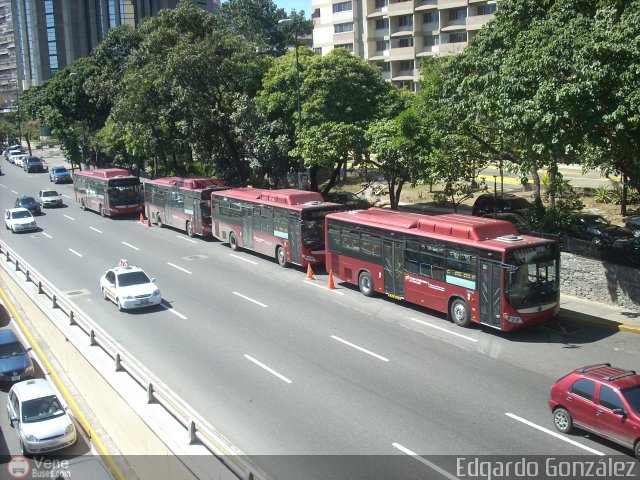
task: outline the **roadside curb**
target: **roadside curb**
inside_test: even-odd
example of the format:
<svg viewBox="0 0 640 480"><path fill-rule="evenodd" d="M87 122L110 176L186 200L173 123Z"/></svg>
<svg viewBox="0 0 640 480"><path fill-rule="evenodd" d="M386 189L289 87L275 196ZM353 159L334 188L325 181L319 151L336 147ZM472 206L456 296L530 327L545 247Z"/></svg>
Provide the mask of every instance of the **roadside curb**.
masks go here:
<svg viewBox="0 0 640 480"><path fill-rule="evenodd" d="M630 325L614 320L608 319L570 310L561 309L558 319L591 325L602 328L629 333L640 334L640 325Z"/></svg>

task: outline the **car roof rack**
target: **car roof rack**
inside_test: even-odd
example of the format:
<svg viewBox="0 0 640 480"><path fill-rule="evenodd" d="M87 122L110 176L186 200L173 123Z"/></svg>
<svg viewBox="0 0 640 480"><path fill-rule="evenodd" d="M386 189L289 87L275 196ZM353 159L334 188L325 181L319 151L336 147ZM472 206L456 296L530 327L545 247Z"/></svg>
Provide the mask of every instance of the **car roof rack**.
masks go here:
<svg viewBox="0 0 640 480"><path fill-rule="evenodd" d="M596 364L583 367L580 368L575 371L578 373L583 373L604 367L611 367L611 363L604 363L600 364Z"/></svg>
<svg viewBox="0 0 640 480"><path fill-rule="evenodd" d="M636 372L632 370L627 370L629 371L624 371L616 374L604 377L603 376L603 380L607 381L611 381L619 379L628 376L636 375Z"/></svg>

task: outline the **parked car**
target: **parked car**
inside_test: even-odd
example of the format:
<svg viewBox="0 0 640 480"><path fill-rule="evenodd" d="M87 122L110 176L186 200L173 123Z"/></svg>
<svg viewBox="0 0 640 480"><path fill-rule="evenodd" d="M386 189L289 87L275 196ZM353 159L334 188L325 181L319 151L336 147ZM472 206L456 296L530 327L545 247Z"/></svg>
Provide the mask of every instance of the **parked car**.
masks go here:
<svg viewBox="0 0 640 480"><path fill-rule="evenodd" d="M623 219L624 226L631 231L635 237L640 237L640 216L631 216L625 217Z"/></svg>
<svg viewBox="0 0 640 480"><path fill-rule="evenodd" d="M616 262L632 266L640 266L640 237L634 238L627 238L614 240L610 250L611 259Z"/></svg>
<svg viewBox="0 0 640 480"><path fill-rule="evenodd" d="M33 216L39 215L42 213L41 208L37 201L33 197L24 195L17 198L15 202L14 207L19 208L26 208L31 212Z"/></svg>
<svg viewBox="0 0 640 480"><path fill-rule="evenodd" d="M556 428L563 433L569 433L574 426L601 436L626 447L633 449L636 457L640 458L640 376L636 372L615 367L607 363L582 367L566 375L552 385L549 402Z"/></svg>
<svg viewBox="0 0 640 480"><path fill-rule="evenodd" d="M5 210L5 224L6 228L11 230L14 233L25 231L30 231L37 230L38 227L34 218L30 211L24 208L14 208Z"/></svg>
<svg viewBox="0 0 640 480"><path fill-rule="evenodd" d="M11 156L11 162L15 165L21 168L23 168L23 162L28 156L28 155L20 153Z"/></svg>
<svg viewBox="0 0 640 480"><path fill-rule="evenodd" d="M68 183L72 182L72 177L70 172L63 166L54 166L49 169L50 181L54 183Z"/></svg>
<svg viewBox="0 0 640 480"><path fill-rule="evenodd" d="M45 172L45 167L43 163L39 157L33 156L29 156L23 160L23 167L26 172Z"/></svg>
<svg viewBox="0 0 640 480"><path fill-rule="evenodd" d="M472 215L477 216L486 216L493 215L494 211L497 213L514 213L523 216L532 204L526 199L509 193L493 195L485 192L477 197L472 208Z"/></svg>
<svg viewBox="0 0 640 480"><path fill-rule="evenodd" d="M577 223L574 224L571 235L581 239L591 241L594 245L610 246L617 239L634 237L630 230L612 224L602 216L594 214L584 214L582 213L577 216Z"/></svg>
<svg viewBox="0 0 640 480"><path fill-rule="evenodd" d="M494 217L494 214L483 215L483 217L488 218L494 218L500 220L505 220L510 222L517 228L519 232L523 233L531 231L531 226L523 216L519 214L515 213L510 213L507 212L503 213L496 213Z"/></svg>
<svg viewBox="0 0 640 480"><path fill-rule="evenodd" d="M45 379L38 378L17 383L11 388L7 397L7 410L11 425L18 434L22 455L40 454L62 449L74 444L77 439L77 432L74 423L52 387Z"/></svg>
<svg viewBox="0 0 640 480"><path fill-rule="evenodd" d="M15 159L13 158L17 155L18 155L22 154L22 150L20 149L10 147L7 151L6 154L6 158L10 163L15 164Z"/></svg>
<svg viewBox="0 0 640 480"><path fill-rule="evenodd" d="M345 205L350 209L365 209L371 206L369 202L365 199L354 194L349 192L338 192L332 191L325 195L325 200L328 202L339 203Z"/></svg>
<svg viewBox="0 0 640 480"><path fill-rule="evenodd" d="M45 189L38 192L37 201L42 208L58 206L63 206L62 195L55 190L49 189Z"/></svg>
<svg viewBox="0 0 640 480"><path fill-rule="evenodd" d="M27 350L22 344L13 330L9 329L2 329L0 332L0 382L4 383L15 382L27 379L33 377L34 371L34 366Z"/></svg>
<svg viewBox="0 0 640 480"><path fill-rule="evenodd" d="M120 261L119 265L110 269L101 277L99 282L101 291L104 299L113 301L117 306L120 311L127 309L131 309L159 305L162 300L161 294L159 288L154 284L155 279L150 279L142 269L138 267L129 265L126 261Z"/></svg>

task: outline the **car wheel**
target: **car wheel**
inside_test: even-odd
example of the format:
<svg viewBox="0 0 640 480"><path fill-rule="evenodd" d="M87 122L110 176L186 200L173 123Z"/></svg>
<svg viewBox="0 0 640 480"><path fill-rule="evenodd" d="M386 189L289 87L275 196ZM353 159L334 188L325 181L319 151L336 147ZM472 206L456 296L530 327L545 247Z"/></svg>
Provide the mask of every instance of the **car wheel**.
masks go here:
<svg viewBox="0 0 640 480"><path fill-rule="evenodd" d="M287 267L286 254L284 249L281 245L276 248L276 259L278 263L281 267L285 268Z"/></svg>
<svg viewBox="0 0 640 480"><path fill-rule="evenodd" d="M119 311L122 312L124 309L120 302L120 301L117 297L116 302L116 304Z"/></svg>
<svg viewBox="0 0 640 480"><path fill-rule="evenodd" d="M636 458L640 459L640 440L638 440L635 445L634 448L634 455L635 453Z"/></svg>
<svg viewBox="0 0 640 480"><path fill-rule="evenodd" d="M15 228L13 225L11 228L12 234L15 234L16 232Z"/></svg>
<svg viewBox="0 0 640 480"><path fill-rule="evenodd" d="M109 300L107 296L106 292L104 288L102 288L102 293L103 299L107 301Z"/></svg>
<svg viewBox="0 0 640 480"><path fill-rule="evenodd" d="M364 271L360 273L358 279L358 283L359 289L363 295L369 297L373 296L374 292L374 286L370 272Z"/></svg>
<svg viewBox="0 0 640 480"><path fill-rule="evenodd" d="M568 433L573 429L573 423L572 418L570 414L566 409L562 408L557 408L553 414L554 425L556 426L557 430L563 433Z"/></svg>
<svg viewBox="0 0 640 480"><path fill-rule="evenodd" d="M229 235L229 243L231 250L236 251L240 250L239 249L239 248L236 236L235 235L232 231Z"/></svg>
<svg viewBox="0 0 640 480"><path fill-rule="evenodd" d="M634 229L636 230L632 230L633 235L637 238L638 237L640 237L640 229Z"/></svg>
<svg viewBox="0 0 640 480"><path fill-rule="evenodd" d="M451 304L450 309L450 315L453 322L457 325L461 327L469 327L471 322L469 308L465 301L461 300L463 299L455 298Z"/></svg>
<svg viewBox="0 0 640 480"><path fill-rule="evenodd" d="M595 237L592 239L592 243L595 245L599 246L603 243L601 238L599 237Z"/></svg>
<svg viewBox="0 0 640 480"><path fill-rule="evenodd" d="M189 237L195 237L195 234L194 230L192 226L192 222L190 220L186 225L186 232Z"/></svg>
<svg viewBox="0 0 640 480"><path fill-rule="evenodd" d="M25 457L29 457L29 453L26 449L22 440L20 440L20 449L21 455Z"/></svg>
<svg viewBox="0 0 640 480"><path fill-rule="evenodd" d="M82 201L80 206L81 210L86 211L86 206L84 201Z"/></svg>

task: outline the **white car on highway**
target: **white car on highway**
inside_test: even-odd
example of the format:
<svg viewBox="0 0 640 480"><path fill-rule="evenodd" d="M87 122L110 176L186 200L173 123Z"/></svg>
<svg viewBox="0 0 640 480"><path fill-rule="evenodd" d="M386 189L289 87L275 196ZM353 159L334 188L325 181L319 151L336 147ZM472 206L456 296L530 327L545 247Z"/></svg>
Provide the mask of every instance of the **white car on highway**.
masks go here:
<svg viewBox="0 0 640 480"><path fill-rule="evenodd" d="M127 309L139 308L159 305L162 300L161 294L159 288L154 284L155 279L150 279L143 270L138 267L129 265L126 261L120 260L119 265L108 270L100 279L100 288L104 299L113 301L117 306L120 311Z"/></svg>
<svg viewBox="0 0 640 480"><path fill-rule="evenodd" d="M14 233L25 231L32 231L38 229L36 222L30 211L25 208L12 208L5 211L5 223L6 229L10 229Z"/></svg>

